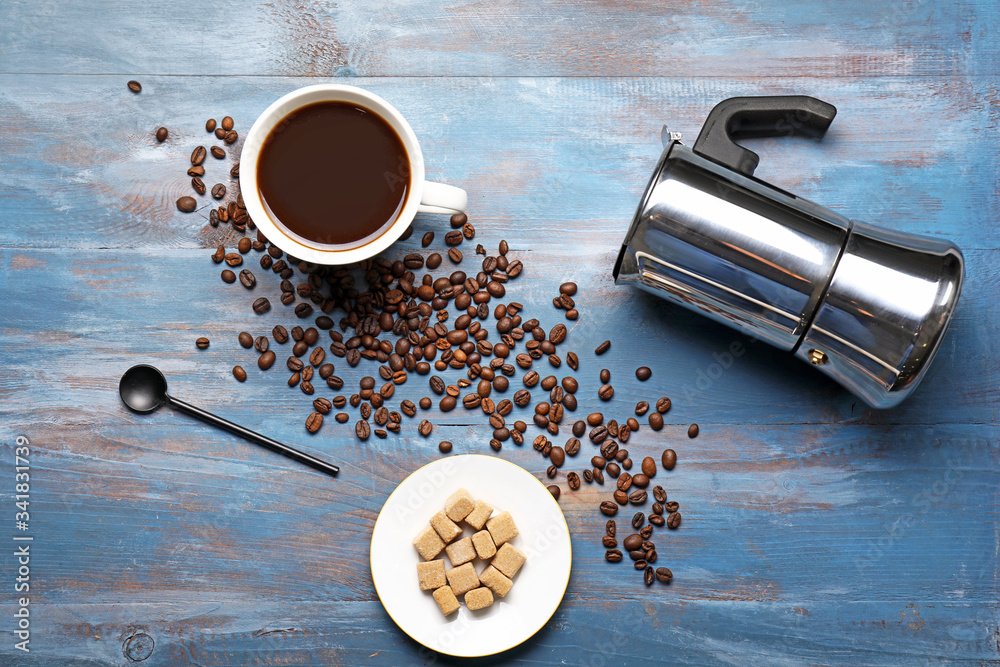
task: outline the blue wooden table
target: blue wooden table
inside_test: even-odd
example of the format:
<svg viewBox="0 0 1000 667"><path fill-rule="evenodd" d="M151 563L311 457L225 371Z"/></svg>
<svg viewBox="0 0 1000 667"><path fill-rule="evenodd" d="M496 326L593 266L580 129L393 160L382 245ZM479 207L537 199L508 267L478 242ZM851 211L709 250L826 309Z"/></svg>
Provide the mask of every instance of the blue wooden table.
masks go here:
<svg viewBox="0 0 1000 667"><path fill-rule="evenodd" d="M7 0L0 7L0 521L0 663L7 665L125 665L144 656L147 665L400 664L450 662L410 641L382 611L368 573L368 539L382 501L409 472L438 457L437 441L451 439L457 452L488 453L489 426L472 413L428 411L436 432L425 440L407 420L400 435L360 442L333 421L314 437L302 428L311 398L286 387L283 372L260 372L234 339L239 330L262 334L291 315L254 316L242 287L222 284L209 257L219 235L203 213L180 214L173 201L191 188L183 171L208 119L231 115L244 133L271 100L299 86L331 80L367 87L400 108L422 140L430 178L466 188L478 241L492 248L504 237L527 268L507 293L550 327L562 318L550 303L561 281L576 280L580 313L562 349L580 353L580 409L624 418L636 400L668 395L675 403L663 432L641 431L628 444L634 458L675 446L681 461L666 482L683 507L684 525L663 538L660 558L676 574L672 585L646 589L631 572L604 562L596 486L563 493L561 503L573 534L573 574L562 606L535 638L492 661L605 665L638 662L774 664L1000 662L998 362L1000 234L1000 6L989 0L754 3L533 1L489 2L181 2L122 0L113 3ZM839 114L825 141L758 141L761 178L848 215L892 229L951 237L966 253L968 279L956 317L930 374L909 402L892 411L875 412L796 360L629 288L615 288L610 276L616 250L658 154L664 124L692 141L712 105L735 94L811 94L837 105ZM166 370L174 394L343 466L335 481L168 410L146 417L130 414L117 399L121 371L143 360ZM13 536L30 534L30 654L15 649L17 556ZM15 449L19 435L30 443L30 530L15 527ZM448 227L442 217L418 216L413 237L388 251L389 258L417 249L423 232ZM536 452L507 443L500 455L543 477L545 462ZM599 368L611 368L617 392L610 406L596 401ZM639 361L653 367L654 379L641 385L632 374ZM375 367L338 368L351 384ZM242 385L229 374L237 360L252 372ZM607 356L593 357L595 345L609 336L616 342ZM266 280L256 290L277 300L277 281ZM171 132L162 146L151 135L162 124ZM214 341L205 352L193 347L199 335ZM698 439L684 435L690 422L702 425ZM143 83L138 96L125 89L129 78ZM745 353L727 357L733 342L745 344Z"/></svg>

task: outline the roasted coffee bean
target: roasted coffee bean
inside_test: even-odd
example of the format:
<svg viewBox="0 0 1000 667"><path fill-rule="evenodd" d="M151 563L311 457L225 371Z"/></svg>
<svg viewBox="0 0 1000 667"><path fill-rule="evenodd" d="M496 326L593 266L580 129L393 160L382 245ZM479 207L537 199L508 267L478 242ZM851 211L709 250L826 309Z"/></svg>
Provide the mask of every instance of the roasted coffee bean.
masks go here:
<svg viewBox="0 0 1000 667"><path fill-rule="evenodd" d="M318 412L312 412L307 418L305 425L306 428L309 433L316 433L321 428L324 419L322 414Z"/></svg>
<svg viewBox="0 0 1000 667"><path fill-rule="evenodd" d="M313 307L307 303L300 303L295 307L294 311L297 316L301 318L305 318L310 316L314 311Z"/></svg>
<svg viewBox="0 0 1000 667"><path fill-rule="evenodd" d="M434 239L434 231L428 231L423 235L421 243L424 248L428 247L432 243Z"/></svg>
<svg viewBox="0 0 1000 667"><path fill-rule="evenodd" d="M566 326L560 323L554 326L549 332L548 339L553 344L557 345L563 342L566 338L568 331Z"/></svg>
<svg viewBox="0 0 1000 667"><path fill-rule="evenodd" d="M223 139L226 144L232 144L236 142L238 138L238 132L232 130L225 133Z"/></svg>
<svg viewBox="0 0 1000 667"><path fill-rule="evenodd" d="M630 427L627 423L623 425L619 426L617 436L619 440L622 444L627 443L630 438L632 432Z"/></svg>
<svg viewBox="0 0 1000 667"><path fill-rule="evenodd" d="M272 351L268 351L261 354L258 358L258 365L261 370L267 370L272 367L275 361L276 357L275 353Z"/></svg>
<svg viewBox="0 0 1000 667"><path fill-rule="evenodd" d="M661 456L661 463L664 469L671 470L675 467L677 459L676 452L672 449L669 448L664 450Z"/></svg>
<svg viewBox="0 0 1000 667"><path fill-rule="evenodd" d="M234 120L229 116L225 116L221 122L221 126L223 130L228 131L233 129L234 125Z"/></svg>
<svg viewBox="0 0 1000 667"><path fill-rule="evenodd" d="M533 387L538 384L540 377L538 373L532 369L523 375L522 381L526 387Z"/></svg>
<svg viewBox="0 0 1000 667"><path fill-rule="evenodd" d="M225 150L220 147L216 146L211 146L210 151L211 155L217 159L223 159L227 156Z"/></svg>
<svg viewBox="0 0 1000 667"><path fill-rule="evenodd" d="M259 353L263 353L268 351L269 345L269 339L265 336L258 336L254 341L254 347Z"/></svg>
<svg viewBox="0 0 1000 667"><path fill-rule="evenodd" d="M575 472L571 472L567 474L567 483L570 489L574 491L580 489L580 479L579 475Z"/></svg>
<svg viewBox="0 0 1000 667"><path fill-rule="evenodd" d="M289 336L287 331L284 327L280 325L276 325L272 330L272 335L277 343L282 344L288 341Z"/></svg>
<svg viewBox="0 0 1000 667"><path fill-rule="evenodd" d="M251 348L254 344L254 338L247 332L240 332L238 336L238 341L241 346L245 348Z"/></svg>
<svg viewBox="0 0 1000 667"><path fill-rule="evenodd" d="M332 404L330 400L325 398L320 398L314 399L313 404L314 409L319 413L324 414L328 414L332 409Z"/></svg>
<svg viewBox="0 0 1000 667"><path fill-rule="evenodd" d="M670 513L676 512L679 508L679 503L675 501L669 501L664 503L664 507L667 512Z"/></svg>
<svg viewBox="0 0 1000 667"><path fill-rule="evenodd" d="M595 467L592 471L593 480L598 484L603 485L605 481L603 470L600 468Z"/></svg>
<svg viewBox="0 0 1000 667"><path fill-rule="evenodd" d="M608 436L616 439L619 435L619 429L618 424L616 420L613 419L609 421L606 424Z"/></svg>
<svg viewBox="0 0 1000 667"><path fill-rule="evenodd" d="M662 414L660 412L654 411L649 414L648 419L649 426L655 431L659 431L663 428L664 422Z"/></svg>
<svg viewBox="0 0 1000 667"><path fill-rule="evenodd" d="M588 415L586 419L587 423L591 426L598 426L603 423L604 419L603 414L599 412L595 412Z"/></svg>
<svg viewBox="0 0 1000 667"><path fill-rule="evenodd" d="M190 163L195 166L202 165L206 157L207 154L206 147L198 145L193 151L190 157Z"/></svg>
<svg viewBox="0 0 1000 667"><path fill-rule="evenodd" d="M212 187L211 192L212 197L216 199L222 199L225 195L227 190L225 185L218 183Z"/></svg>
<svg viewBox="0 0 1000 667"><path fill-rule="evenodd" d="M531 394L526 390L517 390L513 396L513 403L519 407L524 407L530 403L531 398Z"/></svg>
<svg viewBox="0 0 1000 667"><path fill-rule="evenodd" d="M605 557L608 562L617 563L623 559L623 555L621 551L617 549L611 549L606 551Z"/></svg>
<svg viewBox="0 0 1000 667"><path fill-rule="evenodd" d="M219 245L216 251L212 256L213 261L218 264L222 262L225 258L226 254L224 246Z"/></svg>
<svg viewBox="0 0 1000 667"><path fill-rule="evenodd" d="M568 439L565 445L564 451L567 456L576 456L580 450L581 443L576 437Z"/></svg>
<svg viewBox="0 0 1000 667"><path fill-rule="evenodd" d="M182 212L187 212L185 213L193 212L197 206L197 201L192 197L188 196L184 196L177 199L176 204L177 208Z"/></svg>
<svg viewBox="0 0 1000 667"><path fill-rule="evenodd" d="M627 472L621 474L616 483L618 489L623 491L627 491L631 488L632 484L632 476Z"/></svg>
<svg viewBox="0 0 1000 667"><path fill-rule="evenodd" d="M628 498L627 494L619 489L616 489L613 493L613 497L616 502L620 505L624 505L628 503Z"/></svg>
<svg viewBox="0 0 1000 667"><path fill-rule="evenodd" d="M666 524L669 529L675 529L679 527L681 523L681 514L678 510L669 514L666 520Z"/></svg>
<svg viewBox="0 0 1000 667"><path fill-rule="evenodd" d="M611 376L610 370L605 368L600 370L599 378L602 384L606 384L610 382Z"/></svg>
<svg viewBox="0 0 1000 667"><path fill-rule="evenodd" d="M673 575L670 569L663 567L655 569L655 576L657 580L663 583L670 583L672 579Z"/></svg>
<svg viewBox="0 0 1000 667"><path fill-rule="evenodd" d="M447 412L453 410L457 404L457 399L453 396L447 395L439 402L439 409L443 412Z"/></svg>
<svg viewBox="0 0 1000 667"><path fill-rule="evenodd" d="M649 403L645 401L641 401L636 404L635 413L638 416L644 416L649 409Z"/></svg>
<svg viewBox="0 0 1000 667"><path fill-rule="evenodd" d="M568 296L574 296L577 292L578 288L576 282L567 282L560 285L559 292Z"/></svg>
<svg viewBox="0 0 1000 667"><path fill-rule="evenodd" d="M584 481L589 484L593 482L593 474L591 469L583 470L582 476Z"/></svg>
<svg viewBox="0 0 1000 667"><path fill-rule="evenodd" d="M599 425L592 429L589 434L589 439L596 444L602 444L608 437L608 431L607 427L603 425Z"/></svg>
<svg viewBox="0 0 1000 667"><path fill-rule="evenodd" d="M652 566L647 566L644 571L644 582L646 586L651 586L655 579L654 570ZM648 558L646 562L650 562Z"/></svg>
<svg viewBox="0 0 1000 667"><path fill-rule="evenodd" d="M615 462L609 462L605 468L605 472L612 478L616 479L620 477L621 471L620 466Z"/></svg>
<svg viewBox="0 0 1000 667"><path fill-rule="evenodd" d="M251 239L247 237L242 237L244 238L239 239L237 246L238 251L242 254L245 254L251 250L252 244Z"/></svg>
<svg viewBox="0 0 1000 667"><path fill-rule="evenodd" d="M635 374L638 380L642 381L646 381L651 377L652 373L651 368L643 366L636 369Z"/></svg>
<svg viewBox="0 0 1000 667"><path fill-rule="evenodd" d="M563 378L561 383L564 391L571 394L575 393L578 389L579 385L577 380L572 377L568 376Z"/></svg>
<svg viewBox="0 0 1000 667"><path fill-rule="evenodd" d="M606 401L610 400L614 395L614 388L609 384L604 384L598 391L598 396L602 401Z"/></svg>
<svg viewBox="0 0 1000 667"><path fill-rule="evenodd" d="M629 494L629 501L633 504L640 505L646 502L648 496L646 490L640 489Z"/></svg>
<svg viewBox="0 0 1000 667"><path fill-rule="evenodd" d="M463 260L463 255L459 249L452 247L447 252L449 259L454 263L459 263Z"/></svg>
<svg viewBox="0 0 1000 667"><path fill-rule="evenodd" d="M560 488L556 485L549 485L547 488L550 493L554 499L558 500L560 496Z"/></svg>
<svg viewBox="0 0 1000 667"><path fill-rule="evenodd" d="M450 231L446 233L444 238L446 245L455 246L461 244L464 238L461 231Z"/></svg>
<svg viewBox="0 0 1000 667"><path fill-rule="evenodd" d="M653 532L654 528L652 525L648 525L644 527L639 531L640 536L645 540L649 539Z"/></svg>
<svg viewBox="0 0 1000 667"><path fill-rule="evenodd" d="M546 476L551 479L555 477L558 473L558 468L554 465L550 465L546 470Z"/></svg>
<svg viewBox="0 0 1000 667"><path fill-rule="evenodd" d="M286 362L288 369L294 372L299 372L305 367L302 361L296 357L289 357Z"/></svg>
<svg viewBox="0 0 1000 667"><path fill-rule="evenodd" d="M622 545L624 549L631 552L640 549L643 541L643 539L637 532L629 535L623 540Z"/></svg>
<svg viewBox="0 0 1000 667"><path fill-rule="evenodd" d="M595 350L595 355L602 355L610 349L611 344L610 340L606 340L600 344Z"/></svg>
<svg viewBox="0 0 1000 667"><path fill-rule="evenodd" d="M649 484L649 477L643 473L636 473L632 478L632 482L634 486L641 488L646 488Z"/></svg>
<svg viewBox="0 0 1000 667"><path fill-rule="evenodd" d="M452 443L449 441L441 441L438 446L439 451L446 454L451 452L453 447Z"/></svg>
<svg viewBox="0 0 1000 667"><path fill-rule="evenodd" d="M632 518L631 523L632 527L637 530L643 526L645 522L645 515L641 512L636 512Z"/></svg>
<svg viewBox="0 0 1000 667"><path fill-rule="evenodd" d="M250 289L254 288L256 284L256 280L254 274L250 271L246 269L240 271L239 277L240 281L245 288Z"/></svg>
<svg viewBox="0 0 1000 667"><path fill-rule="evenodd" d="M649 522L654 525L658 527L662 527L666 523L666 519L662 515L658 514L653 514L649 516Z"/></svg>
<svg viewBox="0 0 1000 667"><path fill-rule="evenodd" d="M234 366L233 371L232 370L234 376L239 382L243 382L247 379L247 375L245 371L242 367L237 365L238 366Z"/></svg>
<svg viewBox="0 0 1000 667"><path fill-rule="evenodd" d="M161 143L166 140L168 136L168 132L167 128L163 127L159 127L155 133L155 137L157 141Z"/></svg>
<svg viewBox="0 0 1000 667"><path fill-rule="evenodd" d="M567 352L567 363L572 370L578 370L579 366L579 360L577 355L573 352Z"/></svg>
<svg viewBox="0 0 1000 667"><path fill-rule="evenodd" d="M605 459L610 460L615 457L619 449L618 443L613 440L609 439L604 441L600 448L601 454Z"/></svg>
<svg viewBox="0 0 1000 667"><path fill-rule="evenodd" d="M671 401L668 397L663 397L658 399L655 406L656 410L661 413L665 413L669 411L671 407Z"/></svg>
<svg viewBox="0 0 1000 667"><path fill-rule="evenodd" d="M355 430L356 434L359 439L363 440L367 440L371 433L371 428L367 421L363 420L356 421Z"/></svg>
<svg viewBox="0 0 1000 667"><path fill-rule="evenodd" d="M227 253L225 257L225 261L229 266L234 267L239 266L243 264L243 260L242 256L238 253Z"/></svg>
<svg viewBox="0 0 1000 667"><path fill-rule="evenodd" d="M603 546L607 549L614 548L618 546L617 540L613 537L609 535L602 536L602 542Z"/></svg>
<svg viewBox="0 0 1000 667"><path fill-rule="evenodd" d="M690 425L687 432L689 438L696 438L699 433L699 427L696 423Z"/></svg>
<svg viewBox="0 0 1000 667"><path fill-rule="evenodd" d="M604 514L608 516L614 516L618 511L618 506L616 503L609 501L604 501L599 504L600 511Z"/></svg>
<svg viewBox="0 0 1000 667"><path fill-rule="evenodd" d="M209 339L206 337L198 337L195 342L197 349L206 349L209 347L210 343Z"/></svg>
<svg viewBox="0 0 1000 667"><path fill-rule="evenodd" d="M133 80L127 81L127 86L130 91L134 93L138 93L141 92L142 88L141 84L137 81Z"/></svg>
<svg viewBox="0 0 1000 667"><path fill-rule="evenodd" d="M190 167L187 171L188 176L196 177L200 177L205 174L205 170L203 166L198 165ZM227 220L220 220L224 222ZM228 217L228 211L227 214Z"/></svg>
<svg viewBox="0 0 1000 667"><path fill-rule="evenodd" d="M577 420L572 427L572 432L574 436L578 438L583 436L586 432L586 422L583 420Z"/></svg>
<svg viewBox="0 0 1000 667"><path fill-rule="evenodd" d="M430 435L433 430L433 426L428 420L424 419L419 423L418 428L418 432L421 436L426 437Z"/></svg>
<svg viewBox="0 0 1000 667"><path fill-rule="evenodd" d="M474 226L470 223L466 223L462 228L462 233L465 238L471 240L475 235L475 230Z"/></svg>
<svg viewBox="0 0 1000 667"><path fill-rule="evenodd" d="M253 303L253 308L254 312L258 314L262 314L268 312L271 308L269 300L264 297L256 299Z"/></svg>
<svg viewBox="0 0 1000 667"><path fill-rule="evenodd" d="M643 473L647 478L655 476L657 468L654 459L651 457L645 457L642 461L641 466L640 466Z"/></svg>
<svg viewBox="0 0 1000 667"><path fill-rule="evenodd" d="M662 486L657 485L653 489L653 495L655 500L659 503L665 503L667 500L667 495L665 491Z"/></svg>

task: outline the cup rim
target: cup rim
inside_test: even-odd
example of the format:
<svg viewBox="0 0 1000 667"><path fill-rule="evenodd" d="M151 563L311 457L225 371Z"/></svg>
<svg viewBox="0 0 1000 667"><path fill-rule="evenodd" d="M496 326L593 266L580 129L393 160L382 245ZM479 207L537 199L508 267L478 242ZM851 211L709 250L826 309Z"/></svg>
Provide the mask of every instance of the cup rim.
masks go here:
<svg viewBox="0 0 1000 667"><path fill-rule="evenodd" d="M425 168L422 153L415 133L400 112L383 98L365 89L345 84L315 84L293 90L274 101L259 115L247 135L240 156L240 190L250 217L271 243L302 260L322 265L345 265L367 259L386 249L400 237L415 217L423 194ZM291 236L275 222L267 212L258 190L256 169L263 141L274 127L288 114L309 104L321 101L345 101L364 107L387 122L399 135L406 151L410 169L410 183L405 204L393 223L379 236L360 246L343 249L306 244Z"/></svg>

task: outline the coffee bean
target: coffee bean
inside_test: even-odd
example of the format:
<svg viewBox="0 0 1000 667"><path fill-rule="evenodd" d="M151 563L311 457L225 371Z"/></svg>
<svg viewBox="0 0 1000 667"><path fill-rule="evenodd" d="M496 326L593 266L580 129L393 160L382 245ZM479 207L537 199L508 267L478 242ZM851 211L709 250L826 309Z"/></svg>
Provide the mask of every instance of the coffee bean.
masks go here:
<svg viewBox="0 0 1000 667"><path fill-rule="evenodd" d="M679 511L671 513L667 518L666 524L669 529L676 529L680 526L681 522L681 513Z"/></svg>
<svg viewBox="0 0 1000 667"><path fill-rule="evenodd" d="M667 500L667 495L665 491L662 486L658 485L654 487L653 492L654 499L659 503L665 503Z"/></svg>
<svg viewBox="0 0 1000 667"><path fill-rule="evenodd" d="M245 371L242 367L237 365L238 366L234 366L233 371L232 370L234 376L239 382L243 382L247 379L247 375Z"/></svg>
<svg viewBox="0 0 1000 667"><path fill-rule="evenodd" d="M234 267L239 266L243 264L243 260L242 256L238 253L227 253L225 257L225 261L229 266Z"/></svg>
<svg viewBox="0 0 1000 667"><path fill-rule="evenodd" d="M204 175L205 171L204 167L200 166L193 166L187 170L187 175L194 177L200 177ZM227 213L228 216L228 210Z"/></svg>
<svg viewBox="0 0 1000 667"><path fill-rule="evenodd" d="M252 336L247 332L240 332L238 335L238 341L241 346L245 348L249 348L253 346L254 342L253 336Z"/></svg>
<svg viewBox="0 0 1000 667"><path fill-rule="evenodd" d="M595 467L592 471L592 476L594 481L599 484L603 485L605 481L603 470L600 468Z"/></svg>
<svg viewBox="0 0 1000 667"><path fill-rule="evenodd" d="M356 421L355 430L356 434L359 439L363 440L367 440L371 433L371 428L367 421L363 420Z"/></svg>
<svg viewBox="0 0 1000 667"><path fill-rule="evenodd" d="M654 431L658 431L662 429L664 424L663 415L659 412L651 412L648 417L648 422L650 426Z"/></svg>
<svg viewBox="0 0 1000 667"><path fill-rule="evenodd" d="M567 327L563 324L560 323L555 325L549 332L548 336L548 340L555 345L562 343L566 339L568 332Z"/></svg>
<svg viewBox="0 0 1000 667"><path fill-rule="evenodd" d="M127 81L127 86L130 91L134 93L138 93L141 92L142 88L141 84L137 81L133 80Z"/></svg>
<svg viewBox="0 0 1000 667"><path fill-rule="evenodd" d="M647 478L650 477L655 476L657 468L654 459L651 457L645 457L642 461L641 465L641 469L643 473Z"/></svg>
<svg viewBox="0 0 1000 667"><path fill-rule="evenodd" d="M310 316L314 311L313 307L307 303L300 303L295 307L294 311L297 316L301 318L305 318Z"/></svg>
<svg viewBox="0 0 1000 667"><path fill-rule="evenodd" d="M464 236L463 238L462 232L456 230L447 232L444 237L446 245L452 246L456 246L462 243Z"/></svg>
<svg viewBox="0 0 1000 667"><path fill-rule="evenodd" d="M618 546L617 540L612 536L606 535L602 537L602 543L605 548L608 549L614 548Z"/></svg>
<svg viewBox="0 0 1000 667"><path fill-rule="evenodd" d="M600 511L604 514L608 516L614 516L618 511L618 506L616 503L608 501L604 501L599 504Z"/></svg>
<svg viewBox="0 0 1000 667"><path fill-rule="evenodd" d="M658 527L664 526L666 522L665 518L659 514L652 514L649 518L650 523Z"/></svg>
<svg viewBox="0 0 1000 667"><path fill-rule="evenodd" d="M679 503L675 501L669 501L664 503L664 507L667 512L670 513L676 512L679 508Z"/></svg>
<svg viewBox="0 0 1000 667"><path fill-rule="evenodd" d="M269 339L265 336L258 336L254 341L254 347L259 353L263 353L267 351L269 347Z"/></svg>
<svg viewBox="0 0 1000 667"><path fill-rule="evenodd" d="M655 569L655 576L657 580L663 583L670 583L673 577L673 575L670 569L663 567Z"/></svg>
<svg viewBox="0 0 1000 667"><path fill-rule="evenodd" d="M665 413L669 411L671 407L671 400L666 397L658 399L655 406L657 411L661 413Z"/></svg>
<svg viewBox="0 0 1000 667"><path fill-rule="evenodd" d="M568 296L573 296L577 293L578 285L574 282L567 282L562 284L559 288L559 292Z"/></svg>
<svg viewBox="0 0 1000 667"><path fill-rule="evenodd" d="M619 489L616 489L613 493L613 497L616 502L620 505L624 505L628 503L628 498L627 494Z"/></svg>
<svg viewBox="0 0 1000 667"><path fill-rule="evenodd" d="M636 369L635 374L638 380L642 381L646 381L651 377L652 373L651 368L643 366Z"/></svg>
<svg viewBox="0 0 1000 667"><path fill-rule="evenodd" d="M630 552L640 549L643 541L643 539L637 532L629 535L623 540L622 545L625 550Z"/></svg>
<svg viewBox="0 0 1000 667"><path fill-rule="evenodd" d="M220 274L223 281L230 284L235 282L237 277L235 273L229 269L225 269Z"/></svg>
<svg viewBox="0 0 1000 667"><path fill-rule="evenodd" d="M418 432L421 436L426 437L430 435L433 430L433 426L428 420L423 419L418 426Z"/></svg>
<svg viewBox="0 0 1000 667"><path fill-rule="evenodd" d="M640 489L635 491L628 495L629 502L636 505L640 505L646 502L648 496L645 490Z"/></svg>
<svg viewBox="0 0 1000 667"><path fill-rule="evenodd" d="M645 585L648 586L652 585L652 584L656 578L653 567L651 566L647 566L644 571L644 575L643 576Z"/></svg>
<svg viewBox="0 0 1000 667"><path fill-rule="evenodd" d="M423 235L421 243L422 247L426 248L433 242L434 238L434 231L428 231Z"/></svg>
<svg viewBox="0 0 1000 667"><path fill-rule="evenodd" d="M206 157L207 153L205 146L197 146L193 151L190 157L190 163L195 166L202 165Z"/></svg>
<svg viewBox="0 0 1000 667"><path fill-rule="evenodd" d="M567 456L576 456L580 449L581 443L576 437L568 439L565 445L564 451Z"/></svg>
<svg viewBox="0 0 1000 667"><path fill-rule="evenodd" d="M224 197L226 193L226 186L220 183L216 183L212 188L211 193L212 197L216 199L220 199Z"/></svg>
<svg viewBox="0 0 1000 667"><path fill-rule="evenodd" d="M567 363L572 370L578 370L579 366L579 360L577 355L573 352L567 352Z"/></svg>
<svg viewBox="0 0 1000 667"><path fill-rule="evenodd" d="M602 355L610 349L611 344L610 340L606 340L600 344L595 350L595 355Z"/></svg>
<svg viewBox="0 0 1000 667"><path fill-rule="evenodd" d="M157 141L161 143L166 140L168 136L168 132L167 128L163 127L159 127L155 133L155 137Z"/></svg>
<svg viewBox="0 0 1000 667"><path fill-rule="evenodd" d="M207 132L213 132L216 128L216 120L213 118L211 118L206 121L205 128Z"/></svg>
<svg viewBox="0 0 1000 667"><path fill-rule="evenodd" d="M567 474L567 483L570 489L574 491L580 489L580 479L579 475L575 472L571 472Z"/></svg>
<svg viewBox="0 0 1000 667"><path fill-rule="evenodd" d="M276 325L272 330L272 335L276 342L280 344L286 343L289 337L288 331L284 327L280 325Z"/></svg>
<svg viewBox="0 0 1000 667"><path fill-rule="evenodd" d="M462 226L462 234L465 238L470 240L474 238L476 230L474 226L470 223L466 223L466 224Z"/></svg>
<svg viewBox="0 0 1000 667"><path fill-rule="evenodd" d="M207 349L211 343L207 337L198 337L195 342L198 349Z"/></svg>
<svg viewBox="0 0 1000 667"><path fill-rule="evenodd" d="M600 425L593 428L588 435L589 439L596 444L601 444L608 438L608 431L607 427L603 425Z"/></svg>
<svg viewBox="0 0 1000 667"><path fill-rule="evenodd" d="M642 488L646 488L649 484L649 477L643 473L638 473L632 477L632 482L634 486Z"/></svg>
<svg viewBox="0 0 1000 667"><path fill-rule="evenodd" d="M621 551L617 549L611 549L606 551L605 557L608 562L616 563L621 561L623 559L623 555Z"/></svg>
<svg viewBox="0 0 1000 667"><path fill-rule="evenodd" d="M193 197L187 196L183 196L176 200L176 205L179 211L187 213L192 212L197 208L197 201Z"/></svg>
<svg viewBox="0 0 1000 667"><path fill-rule="evenodd" d="M461 262L463 258L461 251L454 247L449 249L447 253L449 258L452 262L457 264Z"/></svg>
<svg viewBox="0 0 1000 667"><path fill-rule="evenodd" d="M255 313L259 314L263 314L269 311L271 307L268 298L262 297L255 300L252 306Z"/></svg>
<svg viewBox="0 0 1000 667"><path fill-rule="evenodd" d="M222 159L226 157L226 151L220 147L216 146L213 146L209 149L212 156L218 159Z"/></svg>
<svg viewBox="0 0 1000 667"><path fill-rule="evenodd" d="M451 452L453 447L452 443L449 441L441 441L438 446L439 451L446 454Z"/></svg>
<svg viewBox="0 0 1000 667"><path fill-rule="evenodd" d="M554 499L558 500L560 496L560 488L555 485L549 485L547 488L550 493Z"/></svg>
<svg viewBox="0 0 1000 667"><path fill-rule="evenodd" d="M643 416L649 409L649 403L645 401L641 401L636 404L635 411L636 416Z"/></svg>
<svg viewBox="0 0 1000 667"><path fill-rule="evenodd" d="M254 274L250 271L245 269L240 272L239 277L240 281L245 288L250 289L254 288L256 284L256 280Z"/></svg>
<svg viewBox="0 0 1000 667"><path fill-rule="evenodd" d="M230 170L230 176L234 178L239 178L240 170L240 164L236 162Z"/></svg>
<svg viewBox="0 0 1000 667"><path fill-rule="evenodd" d="M452 228L458 229L462 227L468 220L466 213L456 213L451 216L450 221Z"/></svg>
<svg viewBox="0 0 1000 667"><path fill-rule="evenodd" d="M617 443L613 440L609 439L604 441L600 448L601 454L605 459L610 460L615 457L618 451L619 447Z"/></svg>
<svg viewBox="0 0 1000 667"><path fill-rule="evenodd" d="M645 515L641 512L636 512L632 518L631 523L632 527L637 530L641 528L645 522Z"/></svg>
<svg viewBox="0 0 1000 667"><path fill-rule="evenodd" d="M258 358L258 365L261 370L267 370L272 367L275 361L276 357L275 353L272 351L268 351L261 354Z"/></svg>
<svg viewBox="0 0 1000 667"><path fill-rule="evenodd" d="M598 396L601 400L606 401L611 400L614 394L614 388L609 384L605 384L600 388L598 392Z"/></svg>
<svg viewBox="0 0 1000 667"><path fill-rule="evenodd" d="M696 423L690 425L687 432L689 438L696 438L699 433L699 427Z"/></svg>
<svg viewBox="0 0 1000 667"><path fill-rule="evenodd" d="M221 122L221 126L223 130L228 131L233 129L234 125L234 120L229 116L225 116Z"/></svg>
<svg viewBox="0 0 1000 667"><path fill-rule="evenodd" d="M616 484L618 489L622 491L627 491L631 488L632 482L632 477L629 473L625 472L618 478Z"/></svg>
<svg viewBox="0 0 1000 667"><path fill-rule="evenodd" d="M324 419L322 414L318 412L313 412L306 418L305 426L308 432L314 434L321 428Z"/></svg>
<svg viewBox="0 0 1000 667"><path fill-rule="evenodd" d="M610 370L605 368L600 370L599 378L602 384L606 384L610 382L611 376Z"/></svg>
<svg viewBox="0 0 1000 667"><path fill-rule="evenodd" d="M235 130L231 130L226 132L223 139L226 144L232 144L236 142L238 138L238 134Z"/></svg>

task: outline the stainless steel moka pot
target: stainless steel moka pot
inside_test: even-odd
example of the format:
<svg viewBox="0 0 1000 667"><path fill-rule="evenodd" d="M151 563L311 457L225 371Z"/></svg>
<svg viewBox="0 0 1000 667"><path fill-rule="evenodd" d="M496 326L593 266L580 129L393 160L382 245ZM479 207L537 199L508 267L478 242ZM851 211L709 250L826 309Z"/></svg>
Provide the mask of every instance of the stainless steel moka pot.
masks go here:
<svg viewBox="0 0 1000 667"><path fill-rule="evenodd" d="M808 362L877 409L895 406L919 384L940 344L959 299L964 275L961 250L947 241L880 229L845 217L753 177L759 156L733 142L734 137L782 136L797 132L823 136L836 114L835 106L807 96L730 98L713 108L692 148L683 145L672 132L622 245L614 270L615 282L632 284L786 350Z"/></svg>

